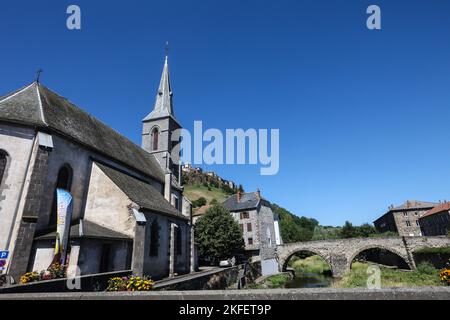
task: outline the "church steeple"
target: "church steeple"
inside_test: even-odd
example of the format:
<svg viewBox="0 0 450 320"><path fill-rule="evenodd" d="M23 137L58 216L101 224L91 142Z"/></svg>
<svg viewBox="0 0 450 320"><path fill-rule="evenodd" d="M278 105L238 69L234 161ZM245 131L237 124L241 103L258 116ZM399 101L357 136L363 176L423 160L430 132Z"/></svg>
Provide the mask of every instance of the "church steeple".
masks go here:
<svg viewBox="0 0 450 320"><path fill-rule="evenodd" d="M153 111L143 120L142 143L142 148L147 151L155 155L164 171L168 169L175 173L177 164L172 163L172 159L170 157L171 152L179 141L172 141L172 135L174 131L181 128L181 126L175 118L172 99L173 95L171 87L169 71L168 58L166 53L165 61Z"/></svg>
<svg viewBox="0 0 450 320"><path fill-rule="evenodd" d="M142 121L146 121L166 117L174 117L173 102L173 93L171 89L169 70L168 61L168 56L166 55L164 66L159 86L153 111Z"/></svg>

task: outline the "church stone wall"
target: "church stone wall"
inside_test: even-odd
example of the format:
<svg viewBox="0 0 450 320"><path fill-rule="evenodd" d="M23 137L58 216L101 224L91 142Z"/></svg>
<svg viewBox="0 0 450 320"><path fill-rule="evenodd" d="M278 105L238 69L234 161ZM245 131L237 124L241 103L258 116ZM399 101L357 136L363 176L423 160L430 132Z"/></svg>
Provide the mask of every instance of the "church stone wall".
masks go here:
<svg viewBox="0 0 450 320"><path fill-rule="evenodd" d="M189 272L190 246L189 247L190 229L186 221L172 218L156 213L145 213L147 221L145 226L144 245L143 249L144 253L144 260L143 273L155 279L163 278L169 276L170 256L171 252L170 248L171 242L171 224L174 223L180 227L182 232L182 254L180 255L175 254L175 266L174 271L177 273L185 273ZM152 225L155 220L157 221L159 230L158 235L158 256L150 256L150 249L151 229Z"/></svg>
<svg viewBox="0 0 450 320"><path fill-rule="evenodd" d="M22 194L22 188L24 188L26 177L28 170L36 132L32 129L4 124L0 124L0 149L5 151L8 155L6 170L0 188L0 251L14 248L14 241L12 241L11 246L6 248L10 232L17 230L17 225L21 215L19 204Z"/></svg>
<svg viewBox="0 0 450 320"><path fill-rule="evenodd" d="M92 239L83 239L80 245L80 249L78 259L78 265L80 268L81 275L97 274L101 272L100 267L101 259L103 251L103 241ZM110 241L111 249L111 254L108 261L109 271L119 271L128 270L130 267L129 263L131 258L127 241Z"/></svg>
<svg viewBox="0 0 450 320"><path fill-rule="evenodd" d="M54 225L57 221L49 222L54 195L53 191L55 188L59 171L64 165L69 165L73 171L73 175L70 192L73 197L73 220L82 217L84 206L84 200L89 181L90 169L91 162L90 157L90 152L81 146L71 142L66 139L53 133L52 138L54 146L50 154L48 174L46 180L45 187L46 191L43 196L44 204L41 209L40 218L38 222L38 228L44 228L49 225Z"/></svg>
<svg viewBox="0 0 450 320"><path fill-rule="evenodd" d="M100 168L94 163L92 169L89 188L86 203L86 209L84 213L84 219L132 237L134 236L134 230L135 220L129 209L132 204L132 202L123 191L112 182L110 178L106 176Z"/></svg>

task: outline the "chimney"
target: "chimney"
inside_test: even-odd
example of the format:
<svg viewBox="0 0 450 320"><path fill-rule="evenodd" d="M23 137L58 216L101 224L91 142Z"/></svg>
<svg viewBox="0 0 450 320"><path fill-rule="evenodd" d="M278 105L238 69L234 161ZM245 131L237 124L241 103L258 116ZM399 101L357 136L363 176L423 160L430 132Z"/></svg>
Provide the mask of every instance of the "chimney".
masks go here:
<svg viewBox="0 0 450 320"><path fill-rule="evenodd" d="M242 191L238 190L237 195L237 202L239 203L241 199L241 192Z"/></svg>
<svg viewBox="0 0 450 320"><path fill-rule="evenodd" d="M261 195L259 187L256 192L256 195L259 200L261 199Z"/></svg>

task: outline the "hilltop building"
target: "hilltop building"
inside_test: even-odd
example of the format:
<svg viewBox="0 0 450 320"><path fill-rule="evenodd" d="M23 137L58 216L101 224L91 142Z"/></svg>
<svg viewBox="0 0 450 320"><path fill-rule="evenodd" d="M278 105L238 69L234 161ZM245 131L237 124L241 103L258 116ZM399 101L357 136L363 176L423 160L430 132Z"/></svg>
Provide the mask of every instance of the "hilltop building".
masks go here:
<svg viewBox="0 0 450 320"><path fill-rule="evenodd" d="M55 243L57 205L56 188L69 191L73 198L73 213L70 231L69 265L79 267L78 273L83 275L112 271L131 270L138 275L148 275L156 279L190 271L195 267L190 203L183 195L178 168L171 160L169 154L177 142L172 142L170 137L173 130L181 127L174 115L167 57L166 59L154 109L143 121L142 148L51 90L36 82L0 98L0 250L8 250L10 254L6 271L17 279L27 271L46 269L52 261Z"/></svg>
<svg viewBox="0 0 450 320"><path fill-rule="evenodd" d="M262 271L263 275L274 274L278 272L278 264L276 258L276 246L282 244L279 225L279 217L273 213L270 202L261 197L259 189L257 192L247 193L238 193L227 198L223 203L224 207L228 209L239 224L243 232L243 236L245 244L245 250L252 259L252 261L261 261Z"/></svg>
<svg viewBox="0 0 450 320"><path fill-rule="evenodd" d="M443 236L447 235L450 231L450 202L446 202L435 207L424 214L419 220L420 225L423 236Z"/></svg>
<svg viewBox="0 0 450 320"><path fill-rule="evenodd" d="M401 236L423 236L420 225L419 219L427 213L430 210L439 205L439 203L435 203L413 200L409 200L400 206L394 207L395 206L390 206L388 211L382 216L373 222L377 230L382 233L390 231L393 232L397 232Z"/></svg>

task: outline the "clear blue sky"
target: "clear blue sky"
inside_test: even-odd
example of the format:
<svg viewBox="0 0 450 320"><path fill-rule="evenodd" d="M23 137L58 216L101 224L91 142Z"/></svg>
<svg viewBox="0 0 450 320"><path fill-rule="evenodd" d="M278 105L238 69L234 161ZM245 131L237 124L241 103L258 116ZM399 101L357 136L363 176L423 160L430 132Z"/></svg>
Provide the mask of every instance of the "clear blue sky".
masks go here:
<svg viewBox="0 0 450 320"><path fill-rule="evenodd" d="M396 1L319 0L257 1L134 1L24 1L2 3L0 14L0 94L6 93L33 81L37 68L44 68L42 82L139 144L142 119L152 108L162 68L165 40L171 43L170 64L176 114L180 122L190 130L194 120L203 120L205 128L279 128L281 137L281 161L279 175L261 177L257 166L231 166L209 167L225 177L243 183L248 191L261 187L263 196L297 214L317 218L323 225L340 225L348 219L356 224L373 221L391 204L399 204L408 199L435 201L450 198L450 23L450 2L446 0ZM69 4L78 4L82 10L82 31L70 31L65 28L66 9ZM366 27L366 7L377 3L382 9L382 31L369 31Z"/></svg>

